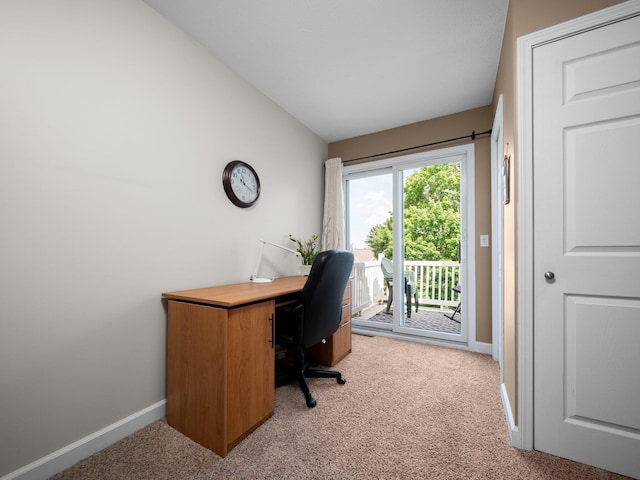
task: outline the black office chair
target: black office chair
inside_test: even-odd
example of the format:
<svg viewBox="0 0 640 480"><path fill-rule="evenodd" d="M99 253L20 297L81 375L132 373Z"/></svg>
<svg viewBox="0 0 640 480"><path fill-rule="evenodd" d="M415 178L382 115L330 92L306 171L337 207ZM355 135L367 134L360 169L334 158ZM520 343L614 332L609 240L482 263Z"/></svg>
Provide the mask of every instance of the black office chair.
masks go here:
<svg viewBox="0 0 640 480"><path fill-rule="evenodd" d="M317 402L312 396L305 377L324 378L336 378L338 384L346 383L340 372L332 370L320 370L308 368L304 350L319 343L337 331L341 320L342 303L346 286L353 267L354 259L353 253L343 250L328 250L319 253L313 264L306 283L295 303L276 308L276 343L288 349L293 355L293 365L288 367L290 371L282 381L283 371L287 367L281 364L277 364L277 386L282 385L294 379L299 383L309 408L315 407Z"/></svg>

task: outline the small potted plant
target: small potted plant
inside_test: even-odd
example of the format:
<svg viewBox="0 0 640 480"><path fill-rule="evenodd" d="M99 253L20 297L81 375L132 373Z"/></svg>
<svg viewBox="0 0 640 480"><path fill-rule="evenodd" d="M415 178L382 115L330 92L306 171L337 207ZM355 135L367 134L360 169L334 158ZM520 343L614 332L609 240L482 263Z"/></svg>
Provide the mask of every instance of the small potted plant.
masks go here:
<svg viewBox="0 0 640 480"><path fill-rule="evenodd" d="M315 259L319 252L316 243L319 235L312 235L309 240L303 241L296 239L291 235L289 235L289 239L297 245L296 251L299 253L302 259L302 264L299 268L302 275L308 275L311 269L311 267Z"/></svg>

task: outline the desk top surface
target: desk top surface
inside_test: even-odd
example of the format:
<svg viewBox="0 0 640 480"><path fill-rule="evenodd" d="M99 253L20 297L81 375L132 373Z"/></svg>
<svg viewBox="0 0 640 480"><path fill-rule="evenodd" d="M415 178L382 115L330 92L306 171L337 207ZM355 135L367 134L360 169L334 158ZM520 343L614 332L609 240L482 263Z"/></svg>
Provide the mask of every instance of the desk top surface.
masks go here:
<svg viewBox="0 0 640 480"><path fill-rule="evenodd" d="M188 301L229 308L298 292L302 290L308 277L303 276L277 278L268 283L255 283L249 282L188 290L169 292L161 294L163 298Z"/></svg>

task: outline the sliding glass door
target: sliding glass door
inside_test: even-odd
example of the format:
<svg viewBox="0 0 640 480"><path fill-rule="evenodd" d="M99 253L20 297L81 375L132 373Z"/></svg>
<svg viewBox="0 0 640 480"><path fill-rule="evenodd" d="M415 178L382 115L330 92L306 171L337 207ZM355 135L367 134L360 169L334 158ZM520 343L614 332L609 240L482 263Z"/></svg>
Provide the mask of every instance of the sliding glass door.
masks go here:
<svg viewBox="0 0 640 480"><path fill-rule="evenodd" d="M352 291L352 304L358 309L356 323L360 325L383 330L392 330L393 319L390 306L387 312L386 301L392 290L388 290L392 283L392 273L384 274L381 268L381 259L386 248L392 245L393 237L392 213L393 209L393 174L390 166L351 173L345 177L347 242L356 257L355 279Z"/></svg>
<svg viewBox="0 0 640 480"><path fill-rule="evenodd" d="M473 221L468 214L473 204L473 174L473 145L395 158L353 167L345 167L345 189L347 201L347 240L356 256L356 277L354 283L354 325L372 329L385 330L403 334L422 336L454 342L467 342L470 328L469 320L474 309L469 299L473 298L473 284L470 279L468 258L473 249L466 238L473 238ZM461 304L463 296L466 300L463 309Z"/></svg>

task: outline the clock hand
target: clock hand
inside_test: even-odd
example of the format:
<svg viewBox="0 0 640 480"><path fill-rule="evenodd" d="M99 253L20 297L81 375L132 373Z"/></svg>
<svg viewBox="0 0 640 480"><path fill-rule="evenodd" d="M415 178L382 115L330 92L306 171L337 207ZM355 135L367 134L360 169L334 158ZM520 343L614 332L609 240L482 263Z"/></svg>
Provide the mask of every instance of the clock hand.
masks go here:
<svg viewBox="0 0 640 480"><path fill-rule="evenodd" d="M240 175L240 181L243 186L251 190L249 186L247 184L244 179L244 176L242 175Z"/></svg>
<svg viewBox="0 0 640 480"><path fill-rule="evenodd" d="M256 190L253 188L245 182L244 177L244 175L241 175L241 181L244 186L248 189L249 189L250 192L254 192Z"/></svg>

